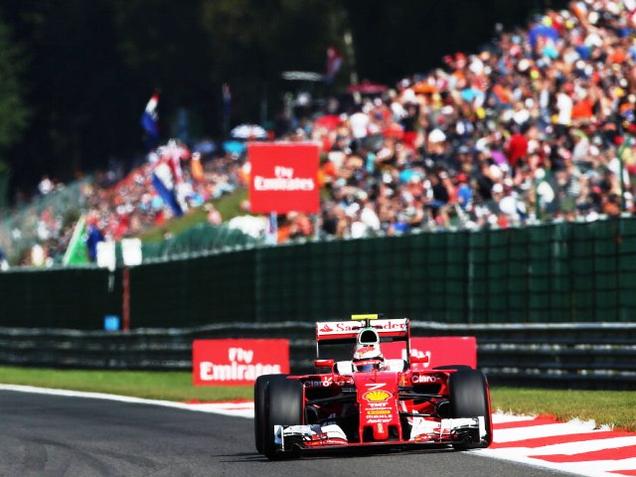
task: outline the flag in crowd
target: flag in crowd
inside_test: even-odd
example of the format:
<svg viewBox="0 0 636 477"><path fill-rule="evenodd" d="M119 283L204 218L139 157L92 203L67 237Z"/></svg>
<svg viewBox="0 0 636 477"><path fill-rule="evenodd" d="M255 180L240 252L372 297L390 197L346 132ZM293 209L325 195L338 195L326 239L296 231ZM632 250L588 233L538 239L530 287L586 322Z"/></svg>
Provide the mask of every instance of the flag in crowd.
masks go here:
<svg viewBox="0 0 636 477"><path fill-rule="evenodd" d="M156 91L150 98L141 117L141 125L147 137L147 148L151 149L155 147L159 139L158 113L157 108L159 99L159 95Z"/></svg>
<svg viewBox="0 0 636 477"><path fill-rule="evenodd" d="M333 47L329 47L327 50L327 60L326 67L325 82L329 84L333 82L340 69L342 65L343 60L341 55L337 49Z"/></svg>
<svg viewBox="0 0 636 477"><path fill-rule="evenodd" d="M175 216L182 216L187 205L180 203L179 196L179 188L183 181L183 173L180 162L187 157L189 157L189 153L188 149L172 140L165 146L161 147L157 150L158 160L155 164L152 176L152 182L157 192L163 200L171 209Z"/></svg>
<svg viewBox="0 0 636 477"><path fill-rule="evenodd" d="M83 214L75 225L71 238L64 255L62 263L66 266L71 265L82 265L88 263L87 247L86 242L86 218Z"/></svg>

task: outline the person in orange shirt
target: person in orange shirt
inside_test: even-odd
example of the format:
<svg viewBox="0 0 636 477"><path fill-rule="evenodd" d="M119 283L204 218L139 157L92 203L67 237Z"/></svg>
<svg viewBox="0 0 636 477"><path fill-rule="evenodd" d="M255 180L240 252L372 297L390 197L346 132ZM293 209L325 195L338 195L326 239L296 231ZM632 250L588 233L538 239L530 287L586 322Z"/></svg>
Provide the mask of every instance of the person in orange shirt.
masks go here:
<svg viewBox="0 0 636 477"><path fill-rule="evenodd" d="M201 183L204 179L204 175L203 168L201 162L201 154L197 152L192 154L191 161L191 173L194 180Z"/></svg>
<svg viewBox="0 0 636 477"><path fill-rule="evenodd" d="M573 120L588 120L592 118L594 114L593 111L593 107L594 105L592 99L587 97L577 102L574 106L573 105L571 116Z"/></svg>

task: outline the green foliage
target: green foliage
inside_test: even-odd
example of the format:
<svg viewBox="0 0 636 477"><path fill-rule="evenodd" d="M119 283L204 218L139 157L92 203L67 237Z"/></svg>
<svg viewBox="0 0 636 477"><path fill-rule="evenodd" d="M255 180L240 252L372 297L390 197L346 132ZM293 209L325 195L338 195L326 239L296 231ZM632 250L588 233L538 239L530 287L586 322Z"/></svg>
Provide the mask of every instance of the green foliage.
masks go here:
<svg viewBox="0 0 636 477"><path fill-rule="evenodd" d="M0 152L5 150L19 140L27 124L29 116L24 100L24 90L21 76L24 68L23 53L19 47L12 41L11 31L7 24L0 17ZM6 165L0 160L0 174L6 171ZM0 205L3 199L0 198Z"/></svg>
<svg viewBox="0 0 636 477"><path fill-rule="evenodd" d="M0 211L5 208L8 204L8 200L9 178L10 178L8 166L0 160Z"/></svg>
<svg viewBox="0 0 636 477"><path fill-rule="evenodd" d="M285 69L306 69L324 71L325 51L328 46L339 40L341 33L342 6L338 1L309 0L301 2L293 0L268 0L256 2L247 0L204 0L202 4L202 16L204 28L208 35L212 56L220 68L220 74L226 78L237 77L247 80L251 75L262 80L273 80Z"/></svg>

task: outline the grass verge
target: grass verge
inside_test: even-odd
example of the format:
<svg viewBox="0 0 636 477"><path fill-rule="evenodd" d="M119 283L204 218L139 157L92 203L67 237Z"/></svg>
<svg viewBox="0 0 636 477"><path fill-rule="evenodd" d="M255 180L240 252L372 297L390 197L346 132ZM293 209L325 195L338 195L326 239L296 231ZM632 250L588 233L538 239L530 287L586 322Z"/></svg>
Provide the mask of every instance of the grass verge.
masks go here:
<svg viewBox="0 0 636 477"><path fill-rule="evenodd" d="M140 238L145 242L153 242L162 241L166 233L176 236L201 223L207 222L207 213L203 206L191 210L183 216L169 220L166 224L152 228L141 234ZM220 213L224 222L228 221L233 217L246 214L241 208L241 204L247 197L247 191L243 189L238 189L233 192L218 199L212 202Z"/></svg>
<svg viewBox="0 0 636 477"><path fill-rule="evenodd" d="M502 387L493 387L491 394L493 407L503 411L527 414L551 414L564 421L576 418L585 420L594 419L598 425L605 424L612 424L619 428L636 432L636 391L607 391L563 390Z"/></svg>
<svg viewBox="0 0 636 477"><path fill-rule="evenodd" d="M191 381L191 373L183 371L106 371L84 370L62 370L1 366L0 371L0 383L20 384L56 388L110 393L156 399L179 401L199 400L204 401L219 401L252 398L252 386L194 387ZM585 420L593 419L599 424L612 424L619 428L636 431L636 391L582 391L501 387L492 387L493 408L505 411L524 414L551 414L562 420L577 418Z"/></svg>
<svg viewBox="0 0 636 477"><path fill-rule="evenodd" d="M253 391L251 386L235 386L197 387L193 386L191 373L180 371L107 371L85 370L60 370L40 368L26 368L2 366L0 370L0 383L28 385L64 389L109 393L153 399L180 401L196 400L207 401L219 401L241 399L252 399Z"/></svg>

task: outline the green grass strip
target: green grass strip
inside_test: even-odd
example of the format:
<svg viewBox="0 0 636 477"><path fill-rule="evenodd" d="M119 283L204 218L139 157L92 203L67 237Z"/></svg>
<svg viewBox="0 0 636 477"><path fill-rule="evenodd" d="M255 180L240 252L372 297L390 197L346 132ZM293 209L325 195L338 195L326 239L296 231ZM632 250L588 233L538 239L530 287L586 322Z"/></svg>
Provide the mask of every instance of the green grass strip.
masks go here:
<svg viewBox="0 0 636 477"><path fill-rule="evenodd" d="M145 242L155 242L164 240L165 233L176 236L199 224L207 222L207 212L203 206L190 210L183 216L169 220L166 224L152 228L144 232L140 237ZM247 197L247 191L243 189L238 189L233 192L220 198L212 202L220 213L224 223L227 222L233 217L248 214L241 209L241 204Z"/></svg>
<svg viewBox="0 0 636 477"><path fill-rule="evenodd" d="M179 401L199 400L204 401L222 401L240 399L253 399L253 391L251 386L230 386L198 387L192 386L192 376L190 372L176 371L120 371L110 370L106 371L88 370L62 370L38 368L23 368L2 366L0 370L0 383L28 385L53 388L107 393L139 397L143 398Z"/></svg>
<svg viewBox="0 0 636 477"><path fill-rule="evenodd" d="M584 420L594 419L598 425L605 424L614 425L618 428L636 431L636 391L557 390L553 389L520 388L504 387L493 387L491 394L493 406L500 410L523 414L551 414L564 421L576 418Z"/></svg>

